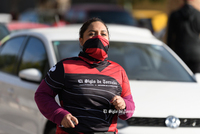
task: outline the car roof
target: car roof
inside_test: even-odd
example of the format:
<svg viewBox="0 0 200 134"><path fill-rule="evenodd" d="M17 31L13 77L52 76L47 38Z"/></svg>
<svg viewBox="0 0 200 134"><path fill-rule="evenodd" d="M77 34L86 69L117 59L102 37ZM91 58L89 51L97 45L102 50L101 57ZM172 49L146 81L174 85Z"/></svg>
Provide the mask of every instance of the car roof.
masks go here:
<svg viewBox="0 0 200 134"><path fill-rule="evenodd" d="M163 44L160 40L156 39L148 29L135 27L134 26L130 26L114 24L107 24L108 29L109 31L109 35L110 41L129 42L134 42L151 44L155 44L159 45ZM81 26L80 24L69 24L64 27L56 27L41 29L32 29L27 31L23 31L15 32L10 35L10 37L21 35L31 35L36 36L39 38L44 37L48 40L51 41L55 41L74 40L79 40L79 30Z"/></svg>
<svg viewBox="0 0 200 134"><path fill-rule="evenodd" d="M32 22L26 22L14 21L16 22L11 22L6 24L8 28L10 31L19 30L25 29L38 28L46 28L51 26L45 24Z"/></svg>

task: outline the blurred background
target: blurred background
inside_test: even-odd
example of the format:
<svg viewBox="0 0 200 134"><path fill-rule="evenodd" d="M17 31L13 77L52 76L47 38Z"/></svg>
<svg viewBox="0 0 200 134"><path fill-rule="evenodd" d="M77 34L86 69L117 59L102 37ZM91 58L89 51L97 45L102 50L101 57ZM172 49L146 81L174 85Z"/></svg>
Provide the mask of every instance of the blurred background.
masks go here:
<svg viewBox="0 0 200 134"><path fill-rule="evenodd" d="M145 27L151 30L152 33L159 39L166 42L165 38L168 15L173 11L177 9L182 6L184 0L94 0L35 0L0 0L0 22L6 24L9 31L16 31L16 30L32 28L37 27L62 26L71 23L81 23L85 21L87 14L91 14L88 16L91 17L97 14L94 9L90 9L92 11L86 11L93 7L96 9L95 5L87 5L93 3L97 5L103 4L98 7L103 15L106 15L107 13L101 11L106 10L112 5L116 5L121 7L129 13L133 20L128 19L129 15L125 18L124 16L127 16L122 13L120 17L124 17L124 22L118 22L123 24L134 25L140 27ZM23 23L23 25L17 24L20 22L27 22L38 23L33 25ZM75 14L76 8L80 9L81 6L82 11L77 11ZM103 16L98 12L98 16ZM117 9L113 7L113 10L119 10ZM71 18L75 16L79 16L76 18ZM75 7L75 5L79 5L79 7ZM116 15L116 12L111 12ZM107 23L111 22L108 19ZM108 7L105 5L109 5ZM120 14L118 11L118 15Z"/></svg>

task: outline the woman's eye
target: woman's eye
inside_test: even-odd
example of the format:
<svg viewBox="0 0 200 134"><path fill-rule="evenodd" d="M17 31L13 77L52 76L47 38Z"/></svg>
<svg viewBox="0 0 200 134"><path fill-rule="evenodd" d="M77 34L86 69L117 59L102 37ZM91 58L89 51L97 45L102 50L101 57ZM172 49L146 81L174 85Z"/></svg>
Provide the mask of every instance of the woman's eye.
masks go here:
<svg viewBox="0 0 200 134"><path fill-rule="evenodd" d="M94 36L94 33L89 33L89 36Z"/></svg>
<svg viewBox="0 0 200 134"><path fill-rule="evenodd" d="M101 34L101 36L107 36L107 34Z"/></svg>

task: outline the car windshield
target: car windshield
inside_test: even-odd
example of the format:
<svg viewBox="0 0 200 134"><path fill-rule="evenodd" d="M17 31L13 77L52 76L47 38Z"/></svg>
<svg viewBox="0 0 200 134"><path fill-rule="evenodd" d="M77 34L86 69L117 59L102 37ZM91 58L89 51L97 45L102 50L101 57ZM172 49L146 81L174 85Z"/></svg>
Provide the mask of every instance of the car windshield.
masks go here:
<svg viewBox="0 0 200 134"><path fill-rule="evenodd" d="M125 70L130 80L137 80L160 81L169 81L190 82L194 82L194 80L176 59L162 46L147 44L133 43L132 41L131 43L125 42L114 42L110 41L110 45L108 53L108 59L116 62L120 64ZM58 61L65 58L69 57L73 57L78 55L81 49L78 41L54 41L53 44L54 48L57 58Z"/></svg>
<svg viewBox="0 0 200 134"><path fill-rule="evenodd" d="M90 13L89 11L88 18L97 17L101 18L105 23L113 23L117 24L132 25L136 26L137 25L135 19L130 15L126 12L122 11L124 12L120 11L91 11Z"/></svg>

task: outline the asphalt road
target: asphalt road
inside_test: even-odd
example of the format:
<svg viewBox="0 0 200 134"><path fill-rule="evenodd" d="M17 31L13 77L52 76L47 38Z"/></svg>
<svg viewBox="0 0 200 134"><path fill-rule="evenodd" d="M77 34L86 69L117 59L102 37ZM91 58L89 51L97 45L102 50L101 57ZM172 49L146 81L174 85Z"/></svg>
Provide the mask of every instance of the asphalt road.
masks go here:
<svg viewBox="0 0 200 134"><path fill-rule="evenodd" d="M28 134L26 133L19 128L15 126L14 126L11 124L5 121L0 119L0 134Z"/></svg>
<svg viewBox="0 0 200 134"><path fill-rule="evenodd" d="M8 123L7 125L4 121L0 120L0 134L9 134L2 130L9 130ZM13 132L14 134L14 131Z"/></svg>
<svg viewBox="0 0 200 134"><path fill-rule="evenodd" d="M0 134L6 134L6 133L0 130Z"/></svg>

